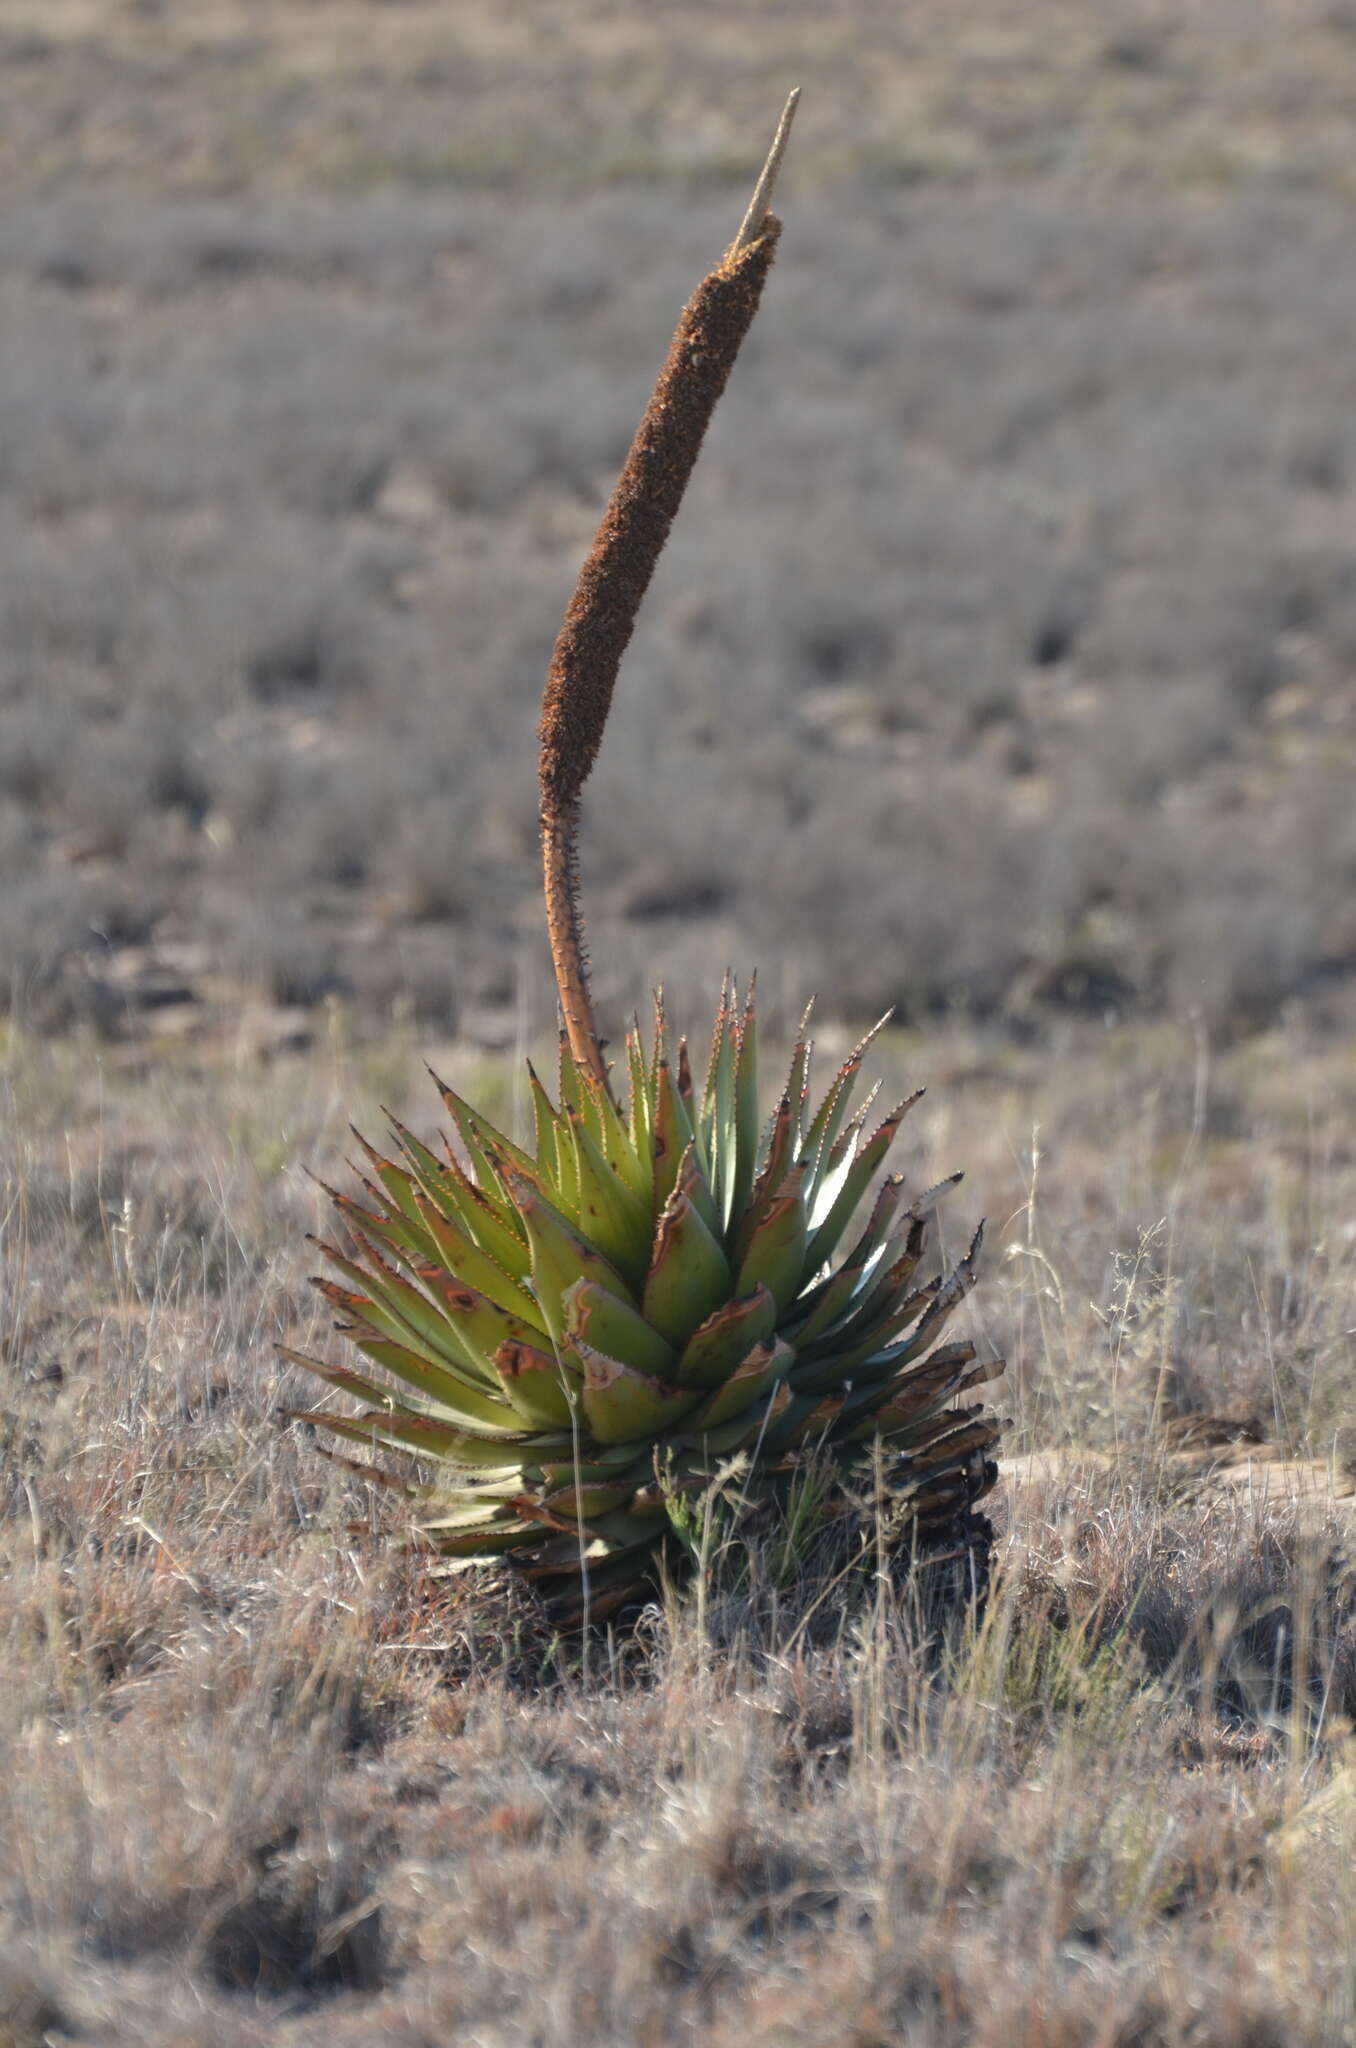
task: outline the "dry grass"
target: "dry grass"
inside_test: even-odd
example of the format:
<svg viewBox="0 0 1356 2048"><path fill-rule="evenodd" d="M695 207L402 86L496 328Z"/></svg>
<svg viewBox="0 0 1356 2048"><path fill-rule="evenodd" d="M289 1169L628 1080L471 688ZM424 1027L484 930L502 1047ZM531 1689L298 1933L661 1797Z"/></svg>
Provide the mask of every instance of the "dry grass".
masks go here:
<svg viewBox="0 0 1356 2048"><path fill-rule="evenodd" d="M279 1380L269 1341L315 1335L301 1236L317 1212L301 1166L333 1171L348 1109L431 1111L410 1044L351 1047L335 1019L323 1051L268 1064L164 1046L120 1063L79 1044L8 1041L0 1161L5 1359L0 1706L0 2039L174 2042L618 2042L1009 2044L1336 2044L1351 2038L1356 1907L1347 1848L1356 1802L1356 1590L1343 1511L1301 1523L1284 1502L1175 1485L1143 1452L1159 1414L1251 1406L1291 1449L1323 1452L1350 1406L1356 1283L1350 1056L1302 1021L1219 1061L1165 1031L1071 1037L1058 1061L969 1036L887 1046L886 1063L932 1083L904 1163L920 1181L963 1161L998 1225L974 1329L1011 1350L1014 1442L1092 1439L1113 1451L1110 1468L1023 1486L1005 1497L1000 1576L982 1630L938 1643L911 1598L887 1591L847 1610L776 1570L777 1550L719 1560L709 1588L656 1614L636 1646L594 1644L588 1669L483 1589L436 1590L396 1548L389 1508L345 1484L275 1412L300 1390ZM513 1074L452 1046L434 1057L511 1116Z"/></svg>

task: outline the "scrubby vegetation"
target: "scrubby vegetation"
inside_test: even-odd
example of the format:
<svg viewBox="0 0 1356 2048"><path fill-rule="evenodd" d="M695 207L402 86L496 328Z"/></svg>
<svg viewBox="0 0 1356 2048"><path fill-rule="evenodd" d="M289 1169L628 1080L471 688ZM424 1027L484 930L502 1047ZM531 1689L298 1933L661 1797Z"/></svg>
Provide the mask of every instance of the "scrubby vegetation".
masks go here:
<svg viewBox="0 0 1356 2048"><path fill-rule="evenodd" d="M1356 954L1352 688L1356 627L1349 123L1324 124L1356 52L1339 10L1277 8L1260 70L1236 9L1216 4L1177 26L1130 5L1075 24L1052 5L1003 30L858 7L820 36L811 9L778 10L785 60L816 80L790 177L798 255L775 278L777 350L756 335L635 642L585 831L603 1009L632 1002L659 973L706 985L725 960L778 962L787 1022L813 989L862 1022L894 1001L909 1015L1204 1009L1214 1030L1252 1025L1348 976ZM744 193L773 80L732 56L745 30L647 9L643 35L587 8L491 37L477 8L220 9L217 38L128 9L92 38L59 6L6 72L13 168L3 226L0 765L0 977L32 1024L83 1014L118 1032L176 985L209 1002L215 969L289 1007L338 993L378 1021L400 1005L500 1043L550 995L538 926L530 728L560 611L674 316ZM489 121L514 168L479 177L466 159ZM237 163L220 137L230 120L269 139ZM651 154L596 156L620 122ZM415 175L431 128L449 153L438 174ZM561 35L578 62L579 94L561 89ZM382 171L361 132L378 118L389 145Z"/></svg>

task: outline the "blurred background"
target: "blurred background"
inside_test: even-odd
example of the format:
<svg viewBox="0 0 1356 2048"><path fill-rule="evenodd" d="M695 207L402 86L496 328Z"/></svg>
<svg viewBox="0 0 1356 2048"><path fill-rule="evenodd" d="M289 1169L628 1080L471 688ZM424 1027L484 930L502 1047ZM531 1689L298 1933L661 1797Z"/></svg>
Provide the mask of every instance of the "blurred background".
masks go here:
<svg viewBox="0 0 1356 2048"><path fill-rule="evenodd" d="M0 996L32 1028L201 1032L248 1006L265 1039L302 1038L327 999L375 1031L399 1016L494 1047L550 1020L552 994L538 911L534 724L563 605L682 302L731 237L788 86L805 92L778 205L788 223L776 269L635 638L586 810L584 868L600 1008L613 1022L665 974L709 998L726 963L763 966L766 997L781 1016L818 989L824 1013L851 1023L892 1004L914 1025L960 1012L1032 1036L1060 1019L1197 1014L1217 1040L1273 1023L1295 1001L1338 1017L1356 973L1356 7L1313 0L1105 0L613 4L598 0L4 0L0 36Z"/></svg>

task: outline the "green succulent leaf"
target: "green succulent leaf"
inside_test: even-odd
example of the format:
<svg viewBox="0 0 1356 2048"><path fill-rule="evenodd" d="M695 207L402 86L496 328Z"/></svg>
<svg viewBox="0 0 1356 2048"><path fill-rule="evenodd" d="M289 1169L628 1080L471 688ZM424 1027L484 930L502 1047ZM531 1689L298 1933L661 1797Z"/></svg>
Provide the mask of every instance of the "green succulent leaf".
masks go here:
<svg viewBox="0 0 1356 2048"><path fill-rule="evenodd" d="M634 1305L635 1298L627 1281L597 1247L531 1183L518 1176L513 1183L513 1192L531 1246L531 1288L547 1332L559 1344L566 1332L564 1297L579 1278L591 1278L609 1292Z"/></svg>
<svg viewBox="0 0 1356 2048"><path fill-rule="evenodd" d="M567 1111L570 1136L574 1145L578 1184L577 1215L581 1231L629 1281L638 1282L646 1269L650 1246L650 1216L646 1206L609 1164L581 1112Z"/></svg>
<svg viewBox="0 0 1356 2048"><path fill-rule="evenodd" d="M473 1239L464 1224L438 1207L420 1190L415 1200L425 1227L425 1240L429 1247L428 1260L435 1261L450 1278L468 1282L504 1310L532 1320L538 1315L536 1300L528 1288Z"/></svg>
<svg viewBox="0 0 1356 2048"><path fill-rule="evenodd" d="M791 1347L779 1339L770 1338L757 1345L696 1413L688 1427L693 1431L707 1431L734 1420L762 1402L771 1387L784 1378L794 1357Z"/></svg>
<svg viewBox="0 0 1356 2048"><path fill-rule="evenodd" d="M796 1347L803 1352L837 1331L860 1309L879 1283L881 1264L887 1259L892 1221L902 1199L902 1177L891 1177L882 1185L865 1232L844 1264L799 1298L795 1309L806 1312L803 1322L795 1323ZM901 1256L907 1251L916 1259L921 1255L925 1233L922 1223L914 1224Z"/></svg>
<svg viewBox="0 0 1356 2048"><path fill-rule="evenodd" d="M530 1178L538 1178L541 1170L537 1161L477 1112L453 1090L434 1075L434 1080L472 1162L480 1185L488 1192L502 1181L502 1166L505 1161Z"/></svg>
<svg viewBox="0 0 1356 2048"><path fill-rule="evenodd" d="M599 1443L633 1443L656 1435L673 1424L692 1409L697 1398L694 1391L662 1382L576 1342L569 1349L584 1371L581 1400L588 1431Z"/></svg>
<svg viewBox="0 0 1356 2048"><path fill-rule="evenodd" d="M875 1038L890 1020L893 1012L887 1012L863 1037L840 1067L805 1135L800 1155L811 1167L812 1186L817 1189L848 1109L866 1054Z"/></svg>
<svg viewBox="0 0 1356 2048"><path fill-rule="evenodd" d="M717 1387L759 1343L774 1333L777 1317L776 1301L767 1286L760 1282L750 1292L724 1301L697 1327L683 1349L675 1375L680 1384L697 1387Z"/></svg>
<svg viewBox="0 0 1356 2048"><path fill-rule="evenodd" d="M731 1294L734 1290L726 1254L688 1196L676 1188L656 1223L653 1252L640 1306L645 1317L675 1349L684 1346L697 1327Z"/></svg>
<svg viewBox="0 0 1356 2048"><path fill-rule="evenodd" d="M688 1149L680 1165L677 1188L691 1203L714 1237L723 1242L714 1195L698 1158L695 1141Z"/></svg>
<svg viewBox="0 0 1356 2048"><path fill-rule="evenodd" d="M793 1396L785 1381L776 1381L763 1401L746 1408L726 1422L707 1425L698 1430L691 1422L677 1441L699 1453L702 1463L698 1469L714 1477L712 1461L757 1443L765 1449L778 1422L792 1402Z"/></svg>
<svg viewBox="0 0 1356 2048"><path fill-rule="evenodd" d="M490 1379L496 1371L495 1358L501 1345L508 1343L549 1350L551 1340L539 1325L509 1313L470 1285L456 1282L440 1269L428 1268L419 1275L432 1292L437 1294L442 1312L467 1351Z"/></svg>
<svg viewBox="0 0 1356 2048"><path fill-rule="evenodd" d="M533 1116L535 1148L537 1167L554 1198L559 1199L561 1191L561 1168L558 1136L560 1119L532 1063L528 1060L527 1069Z"/></svg>
<svg viewBox="0 0 1356 2048"><path fill-rule="evenodd" d="M593 1520L627 1504L635 1497L635 1486L631 1482L615 1482L575 1486L567 1485L546 1496L542 1505L552 1514L562 1520L578 1522Z"/></svg>
<svg viewBox="0 0 1356 2048"><path fill-rule="evenodd" d="M462 1468L505 1471L518 1469L529 1449L547 1451L565 1448L568 1438L536 1436L513 1441L494 1442L430 1418L397 1411L373 1410L355 1418L322 1411L283 1411L292 1417L367 1446L407 1452Z"/></svg>
<svg viewBox="0 0 1356 2048"><path fill-rule="evenodd" d="M785 1094L778 1104L768 1128L763 1149L763 1162L745 1208L737 1238L737 1255L742 1257L775 1194L780 1192L793 1162L798 1126L790 1096Z"/></svg>
<svg viewBox="0 0 1356 2048"><path fill-rule="evenodd" d="M494 1352L494 1363L513 1411L533 1428L571 1427L583 1379L571 1358L513 1339L505 1339Z"/></svg>
<svg viewBox="0 0 1356 2048"><path fill-rule="evenodd" d="M445 1208L449 1195L449 1183L456 1183L451 1169L440 1161L433 1152L388 1111L387 1117L400 1148L408 1161L411 1174L416 1184L416 1205L422 1215L426 1202L441 1211ZM419 1200L420 1190L424 1200Z"/></svg>
<svg viewBox="0 0 1356 2048"><path fill-rule="evenodd" d="M664 1378L673 1376L678 1353L636 1309L595 1281L580 1278L563 1295L565 1333L570 1338L645 1373Z"/></svg>
<svg viewBox="0 0 1356 2048"><path fill-rule="evenodd" d="M369 1295L335 1295L333 1283L317 1278L316 1287L349 1313L355 1313L385 1334L418 1350L430 1350L439 1361L486 1384L488 1375L445 1318L419 1289L401 1277L385 1262L370 1241L355 1232L355 1242L362 1261L350 1260L335 1247L314 1239L331 1265L360 1287L367 1286Z"/></svg>
<svg viewBox="0 0 1356 2048"><path fill-rule="evenodd" d="M802 1015L791 1057L786 1088L783 1092L791 1106L795 1131L799 1134L803 1127L806 1103L808 1099L813 1055L813 1044L809 1029L815 1006L812 996Z"/></svg>
<svg viewBox="0 0 1356 2048"><path fill-rule="evenodd" d="M734 1138L735 1161L731 1209L726 1225L745 1214L757 1175L760 1120L758 1093L758 1040L754 976L739 1026Z"/></svg>
<svg viewBox="0 0 1356 2048"><path fill-rule="evenodd" d="M687 1107L680 1094L671 1063L665 1058L658 1063L655 1082L652 1148L653 1170L652 1198L655 1213L661 1212L677 1184L685 1157L695 1154L694 1135ZM714 1228L714 1202L710 1222Z"/></svg>
<svg viewBox="0 0 1356 2048"><path fill-rule="evenodd" d="M284 1346L277 1347L280 1356L304 1368L329 1385L376 1406L405 1407L417 1413L432 1413L489 1440L516 1440L525 1433L519 1419L496 1396L476 1389L421 1359L408 1348L364 1331L360 1326L339 1326L361 1352L415 1392L413 1397Z"/></svg>
<svg viewBox="0 0 1356 2048"><path fill-rule="evenodd" d="M811 1225L810 1256L818 1264L830 1257L885 1158L908 1111L921 1097L921 1089L905 1099L836 1174L833 1170L817 1190Z"/></svg>
<svg viewBox="0 0 1356 2048"><path fill-rule="evenodd" d="M803 1188L807 1170L796 1166L785 1178L775 1196L768 1201L749 1242L738 1271L736 1291L742 1295L761 1285L769 1289L780 1311L785 1310L798 1294L806 1263L807 1221Z"/></svg>
<svg viewBox="0 0 1356 2048"><path fill-rule="evenodd" d="M530 1253L525 1229L517 1212L498 1189L493 1200L474 1184L449 1150L448 1184L441 1199L441 1205L449 1216L459 1220L479 1245L516 1279L523 1280L530 1270Z"/></svg>
<svg viewBox="0 0 1356 2048"><path fill-rule="evenodd" d="M437 1255L437 1247L425 1228L412 1223L402 1214L393 1213L384 1206L370 1210L343 1193L325 1189L348 1228L378 1243L398 1260L407 1261L412 1257L430 1258ZM375 1203L380 1201L380 1192L364 1180L364 1188Z"/></svg>
<svg viewBox="0 0 1356 2048"><path fill-rule="evenodd" d="M652 1202L652 1174L647 1151L637 1151L626 1122L608 1093L590 1076L585 1076L586 1099L593 1105L595 1115L589 1119L589 1128L611 1174L632 1196L641 1218L642 1232L647 1234Z"/></svg>
<svg viewBox="0 0 1356 2048"><path fill-rule="evenodd" d="M631 1494L644 1486L652 1475L652 1457L645 1451L638 1451L634 1443L608 1446L592 1445L589 1462L581 1462L577 1467L571 1460L546 1462L529 1475L545 1492L557 1491L576 1482L583 1485L626 1485Z"/></svg>
<svg viewBox="0 0 1356 2048"><path fill-rule="evenodd" d="M653 1158L653 1094L649 1084L643 1042L638 1019L634 1019L625 1041L629 1082L628 1111L631 1142L638 1161L643 1162Z"/></svg>

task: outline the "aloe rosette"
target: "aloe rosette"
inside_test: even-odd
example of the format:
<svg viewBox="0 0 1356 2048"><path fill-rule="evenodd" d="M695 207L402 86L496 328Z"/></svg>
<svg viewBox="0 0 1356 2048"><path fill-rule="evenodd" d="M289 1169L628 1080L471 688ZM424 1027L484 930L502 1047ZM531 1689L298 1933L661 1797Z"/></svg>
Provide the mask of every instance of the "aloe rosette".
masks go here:
<svg viewBox="0 0 1356 2048"><path fill-rule="evenodd" d="M724 987L700 1097L682 1044L672 1050L660 1005L648 1047L638 1027L627 1036L621 1108L594 1020L579 890L580 797L600 748L620 662L716 405L760 303L782 227L770 204L799 94L791 93L736 239L688 300L568 605L548 673L538 733L544 903L564 1030L557 1101L531 1076L535 1129L530 1151L511 1141L450 1089L442 1089L457 1141L437 1153L396 1123L390 1157L364 1145L366 1200L335 1194L348 1243L323 1248L337 1276L317 1283L341 1313L338 1325L383 1377L284 1353L363 1405L360 1414L314 1411L305 1420L380 1451L413 1453L431 1473L419 1481L367 1466L418 1502L423 1537L454 1567L500 1557L538 1586L552 1615L564 1622L615 1613L652 1584L670 1535L690 1522L692 1501L737 1459L745 1499L773 1501L810 1459L866 1467L890 1490L892 1539L932 1550L955 1544L983 1570L989 1531L973 1508L995 1479L996 1420L955 1398L1002 1369L942 1332L974 1280L979 1234L955 1268L924 1277L929 1215L957 1176L911 1201L897 1174L875 1183L913 1096L870 1130L870 1104L851 1109L870 1033L811 1105L811 1044L803 1024L785 1088L765 1126L759 1112L755 1007Z"/></svg>
<svg viewBox="0 0 1356 2048"><path fill-rule="evenodd" d="M915 1094L870 1128L871 1100L851 1110L871 1032L839 1067L818 1105L810 1099L811 1042L803 1025L771 1120L759 1118L756 1009L726 984L700 1096L695 1092L685 1042L672 1049L660 1005L648 1048L638 1027L627 1034L625 1107L562 1045L557 1102L530 1072L535 1134L531 1150L512 1142L450 1088L439 1084L458 1141L433 1150L393 1119L389 1157L363 1143L365 1199L331 1191L349 1243L321 1246L335 1275L316 1282L340 1314L336 1325L383 1377L284 1351L285 1356L364 1405L358 1414L308 1410L301 1418L343 1439L423 1460L429 1478L377 1471L418 1503L421 1538L456 1565L500 1557L536 1584L557 1620L612 1614L652 1586L678 1502L707 1487L733 1454L742 1454L744 1496L771 1499L808 1458L866 1465L879 1439L896 1525L924 1547L956 1537L995 1478L996 1420L982 1408L954 1406L957 1395L1002 1370L967 1341L940 1342L949 1319L973 1283L980 1233L953 1268L922 1279L930 1214L960 1174L911 1200L898 1173L876 1180Z"/></svg>

